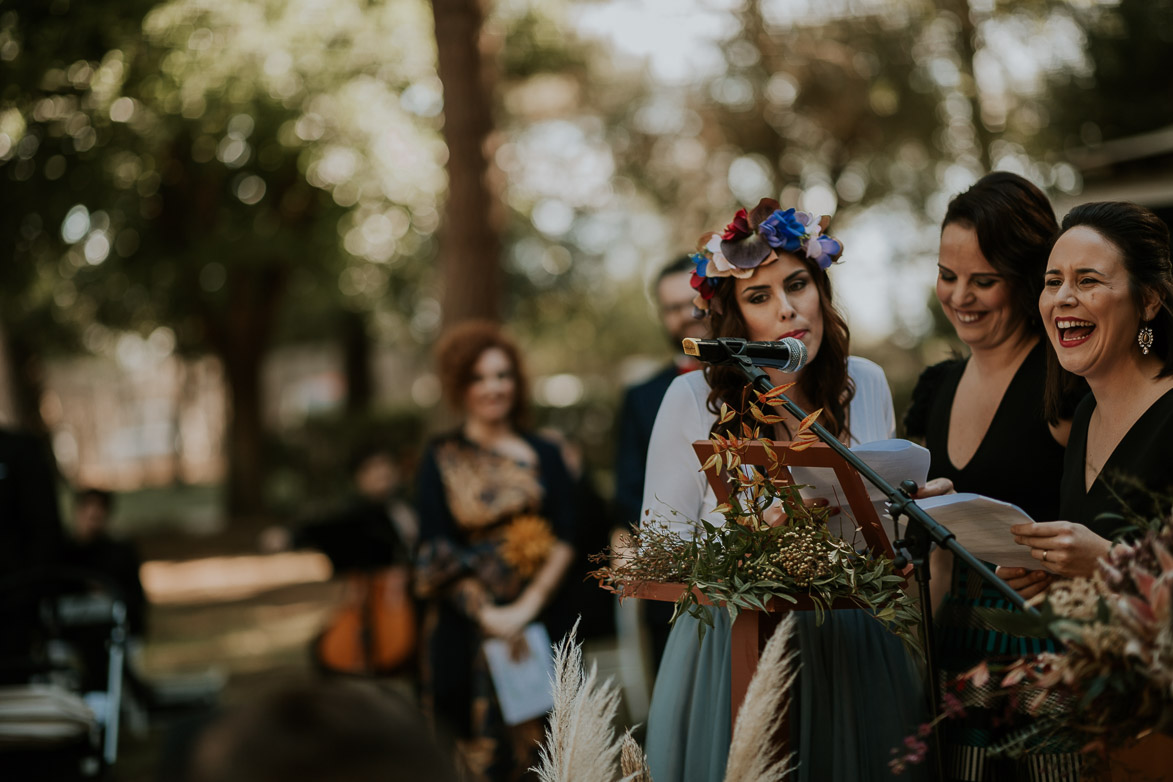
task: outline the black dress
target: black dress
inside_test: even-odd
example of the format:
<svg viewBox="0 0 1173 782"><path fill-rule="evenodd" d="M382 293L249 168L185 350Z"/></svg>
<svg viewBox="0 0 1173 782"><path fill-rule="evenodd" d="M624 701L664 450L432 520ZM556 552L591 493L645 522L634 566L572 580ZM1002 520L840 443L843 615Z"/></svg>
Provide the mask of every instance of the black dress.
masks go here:
<svg viewBox="0 0 1173 782"><path fill-rule="evenodd" d="M1089 491L1085 491L1085 464L1088 428L1097 400L1088 394L1076 411L1068 444L1061 487L1059 518L1085 525L1103 537L1111 539L1124 527L1129 525L1128 517L1150 519L1162 515L1160 495L1169 496L1173 485L1173 389L1152 404L1123 437L1104 465Z"/></svg>
<svg viewBox="0 0 1173 782"><path fill-rule="evenodd" d="M544 723L537 719L517 726L504 725L481 646L483 638L475 618L477 607L485 601L504 606L518 597L545 560L556 540L573 545L577 517L571 480L557 446L528 433L521 435L537 456L537 464L523 464L475 445L458 431L432 440L423 456L416 481L421 538L415 574L417 591L425 600L421 686L423 707L443 733L456 738L460 765L469 781L519 779L527 768L537 765L537 749ZM573 622L561 594L555 596L540 617L553 641L560 640Z"/></svg>
<svg viewBox="0 0 1173 782"><path fill-rule="evenodd" d="M948 457L948 433L954 398L968 359L950 360L925 369L913 393L913 402L905 419L908 436L923 438L931 454L930 477L950 478L958 492L974 492L1017 505L1037 521L1059 519L1059 487L1063 472L1064 448L1054 440L1044 414L1043 395L1046 379L1046 352L1041 340L1025 358L1007 388L983 439L970 461L959 469Z"/></svg>
<svg viewBox="0 0 1173 782"><path fill-rule="evenodd" d="M1064 448L1054 440L1044 415L1043 394L1046 377L1046 351L1041 340L1027 355L1007 387L987 431L973 457L960 469L948 457L948 434L954 399L968 359L953 359L926 369L919 379L904 423L908 436L922 438L931 454L930 477L949 477L958 492L973 492L1017 505L1039 522L1060 518L1059 488L1063 473ZM950 589L935 617L937 647L942 676L947 679L967 671L982 660L1012 659L1055 650L1046 640L1015 636L993 629L988 618L993 612L1011 610L1011 605L964 564L955 561ZM1018 763L987 758L985 750L1005 734L995 727L1001 716L978 702L963 718L945 724L946 772L949 779L978 780L1013 779L1027 773ZM1050 756L1061 765L1071 761L1065 754ZM1051 753L1058 748L1034 748ZM1065 779L1061 772L1054 779Z"/></svg>

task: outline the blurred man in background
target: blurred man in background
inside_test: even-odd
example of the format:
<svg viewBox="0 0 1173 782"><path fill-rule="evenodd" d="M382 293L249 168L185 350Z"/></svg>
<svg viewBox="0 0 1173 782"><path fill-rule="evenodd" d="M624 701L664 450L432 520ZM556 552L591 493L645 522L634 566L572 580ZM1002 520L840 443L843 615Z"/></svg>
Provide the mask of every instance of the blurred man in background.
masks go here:
<svg viewBox="0 0 1173 782"><path fill-rule="evenodd" d="M651 378L626 390L619 422L617 437L615 509L617 523L624 529L639 522L642 505L647 453L653 425L662 400L670 384L677 376L700 368L698 362L682 353L681 341L687 337L702 338L706 336L706 322L693 317L693 298L697 295L690 282L694 264L688 256L682 256L663 266L655 280L653 291L658 313L674 357ZM643 601L645 623L651 635L653 675L667 640L673 604Z"/></svg>
<svg viewBox="0 0 1173 782"><path fill-rule="evenodd" d="M114 538L109 530L114 498L111 492L95 488L80 488L75 495L73 522L73 534L64 547L61 564L100 576L115 590L126 606L130 637L140 638L145 634L147 601L140 578L141 559L137 547L131 542Z"/></svg>

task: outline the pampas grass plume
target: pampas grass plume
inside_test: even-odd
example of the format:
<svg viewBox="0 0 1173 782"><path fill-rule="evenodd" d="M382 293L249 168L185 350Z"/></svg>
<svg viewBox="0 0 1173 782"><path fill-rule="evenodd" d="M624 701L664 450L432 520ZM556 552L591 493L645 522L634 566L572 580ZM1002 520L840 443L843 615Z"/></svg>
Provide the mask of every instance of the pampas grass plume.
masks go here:
<svg viewBox="0 0 1173 782"><path fill-rule="evenodd" d="M618 707L620 693L610 680L599 683L595 665L583 676L581 646L575 642L578 623L555 648L554 705L549 718L545 740L540 750L540 763L535 769L540 782L614 782L618 777L618 763L621 744L616 738L612 724Z"/></svg>
<svg viewBox="0 0 1173 782"><path fill-rule="evenodd" d="M789 709L789 692L799 670L797 648L790 648L795 626L795 614L789 611L764 649L740 710L731 743L724 782L765 782L773 780L781 782L794 767L794 752L776 759L777 736Z"/></svg>
<svg viewBox="0 0 1173 782"><path fill-rule="evenodd" d="M621 772L623 776L623 782L652 782L652 777L648 768L645 754L633 736L629 727L622 740L620 759Z"/></svg>

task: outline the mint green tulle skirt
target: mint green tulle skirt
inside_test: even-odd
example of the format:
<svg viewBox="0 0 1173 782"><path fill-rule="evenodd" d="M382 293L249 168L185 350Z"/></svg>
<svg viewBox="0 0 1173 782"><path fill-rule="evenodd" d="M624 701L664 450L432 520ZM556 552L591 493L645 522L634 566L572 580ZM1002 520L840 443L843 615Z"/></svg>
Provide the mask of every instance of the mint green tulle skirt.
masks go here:
<svg viewBox="0 0 1173 782"><path fill-rule="evenodd" d="M826 613L822 626L816 626L813 612L799 612L796 632L801 670L791 695L791 749L798 753L798 782L830 782L837 779L865 782L902 782L929 778L925 766L915 766L897 777L888 767L893 748L903 748L904 737L914 734L927 715L920 668L898 639L862 611L840 610ZM698 643L697 620L687 616L679 619L670 634L653 691L645 748L654 782L722 782L731 739L731 624L726 610L709 608L715 624Z"/></svg>

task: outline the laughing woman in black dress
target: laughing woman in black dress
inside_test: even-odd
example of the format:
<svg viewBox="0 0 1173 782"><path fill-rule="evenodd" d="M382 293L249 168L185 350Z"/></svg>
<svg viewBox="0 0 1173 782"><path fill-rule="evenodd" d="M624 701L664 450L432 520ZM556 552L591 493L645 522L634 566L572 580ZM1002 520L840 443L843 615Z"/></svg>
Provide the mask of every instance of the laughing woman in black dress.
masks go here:
<svg viewBox="0 0 1173 782"><path fill-rule="evenodd" d="M1168 226L1149 210L1131 203L1107 202L1077 206L1063 221L1062 231L1050 255L1039 310L1061 367L1086 379L1092 393L1076 410L1064 466L1058 521L1027 524L1013 528L1019 543L1028 546L1044 570L1064 576L1090 576L1129 517L1151 518L1160 512L1153 495L1168 493L1173 482L1173 318L1173 274Z"/></svg>
<svg viewBox="0 0 1173 782"><path fill-rule="evenodd" d="M927 369L919 379L905 423L908 436L923 439L931 454L930 477L951 479L957 491L978 493L1018 505L1035 519L1053 519L1059 508L1059 492L1068 422L1074 404L1048 419L1043 410L1048 348L1037 304L1050 245L1058 227L1046 196L1036 187L1015 173L999 172L986 176L950 202L942 228L936 292L944 312L971 356L947 361ZM1030 655L1046 650L1041 640L1013 636L990 629L981 615L989 609L1006 609L1010 605L963 564L953 565L942 551L934 560L935 580L948 583L948 592L937 616L939 657L945 674L960 674L984 659ZM993 713L975 705L964 720L950 721L945 737L946 769L950 779L983 780L1014 778L1016 761L993 761L985 751L998 737ZM1051 577L1046 572L1020 570L1003 573L1011 584L1031 594L1043 590ZM1068 763L1050 753L1047 764L1051 769Z"/></svg>

